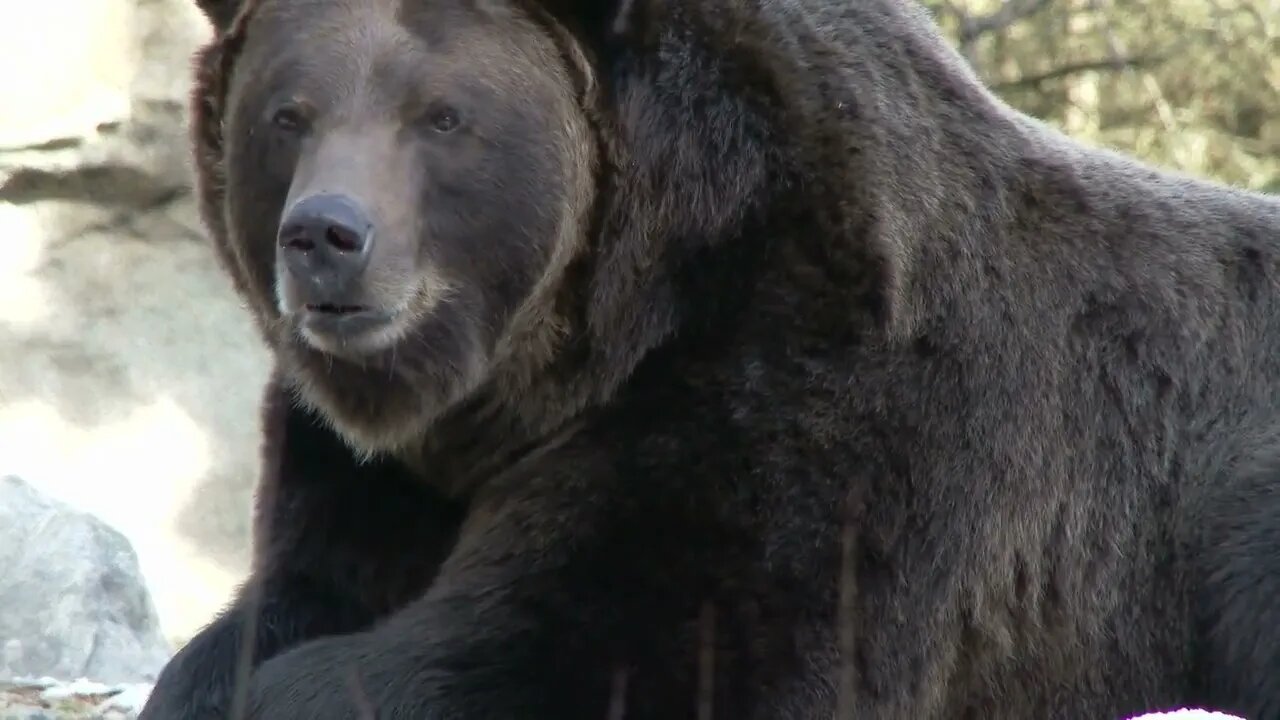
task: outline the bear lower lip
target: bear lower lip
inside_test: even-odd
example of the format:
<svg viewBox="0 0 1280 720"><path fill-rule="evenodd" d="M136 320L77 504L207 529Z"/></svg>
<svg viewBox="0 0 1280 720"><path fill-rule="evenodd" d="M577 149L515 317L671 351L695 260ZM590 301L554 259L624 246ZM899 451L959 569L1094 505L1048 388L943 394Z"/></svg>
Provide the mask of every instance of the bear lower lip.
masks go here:
<svg viewBox="0 0 1280 720"><path fill-rule="evenodd" d="M392 320L392 313L353 306L314 306L308 305L301 318L301 326L308 334L339 340L350 340L386 327Z"/></svg>

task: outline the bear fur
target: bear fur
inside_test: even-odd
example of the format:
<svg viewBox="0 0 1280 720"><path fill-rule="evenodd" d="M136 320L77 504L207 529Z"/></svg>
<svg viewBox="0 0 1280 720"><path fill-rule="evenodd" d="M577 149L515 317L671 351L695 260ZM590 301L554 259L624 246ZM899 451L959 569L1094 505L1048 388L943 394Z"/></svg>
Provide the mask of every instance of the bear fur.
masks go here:
<svg viewBox="0 0 1280 720"><path fill-rule="evenodd" d="M1280 719L1280 200L1170 173L1070 139L998 101L910 0L499 0L198 0L219 31L198 57L192 134L203 214L219 256L279 360L265 396L263 470L256 508L254 569L235 601L176 655L160 677L142 720L226 718L596 719L1115 718L1191 705ZM277 305L273 238L295 170L263 156L258 119L266 86L306 72L397 98L419 87L374 59L391 46L467 60L502 93L544 93L486 121L508 123L512 178L546 157L547 183L510 182L504 213L554 219L517 243L444 267L464 280L509 267L519 291L499 302L482 281L458 284L474 312L452 314L439 343L406 345L383 367L308 349ZM456 237L421 235L410 251L450 251ZM431 222L442 206L395 200L397 210ZM467 181L473 168L450 154L444 166ZM370 174L380 198L402 191Z"/></svg>

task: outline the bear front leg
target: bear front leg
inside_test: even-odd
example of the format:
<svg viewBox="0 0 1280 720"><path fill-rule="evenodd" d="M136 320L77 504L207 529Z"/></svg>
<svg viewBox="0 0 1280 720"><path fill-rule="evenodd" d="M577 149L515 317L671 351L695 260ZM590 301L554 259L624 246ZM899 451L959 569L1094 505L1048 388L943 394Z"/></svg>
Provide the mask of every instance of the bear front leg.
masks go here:
<svg viewBox="0 0 1280 720"><path fill-rule="evenodd" d="M635 646L630 638L670 626L670 600L645 590L648 581L626 558L664 540L631 536L627 510L619 509L610 481L600 477L567 478L576 464L569 460L550 471L562 477L513 478L475 498L456 546L427 593L368 632L309 642L264 664L254 676L247 714L255 720L330 720L366 718L404 718L414 720L565 720L607 718L614 680ZM698 589L685 587L691 599Z"/></svg>
<svg viewBox="0 0 1280 720"><path fill-rule="evenodd" d="M302 641L332 633L350 632L367 626L373 621L370 613L348 598L313 587L297 578L253 579L241 590L235 602L183 646L164 668L138 720L226 720L238 706L242 708L249 675L257 664ZM252 637L252 648L245 645L246 637ZM252 586L261 581L261 590Z"/></svg>
<svg viewBox="0 0 1280 720"><path fill-rule="evenodd" d="M182 648L162 671L139 720L225 720L243 705L252 671L261 663L308 640L364 630L410 598L420 596L455 538L461 512L396 464L385 462L360 463L337 436L309 413L295 406L277 381L267 388L263 473L257 495L254 535L254 568L232 604Z"/></svg>

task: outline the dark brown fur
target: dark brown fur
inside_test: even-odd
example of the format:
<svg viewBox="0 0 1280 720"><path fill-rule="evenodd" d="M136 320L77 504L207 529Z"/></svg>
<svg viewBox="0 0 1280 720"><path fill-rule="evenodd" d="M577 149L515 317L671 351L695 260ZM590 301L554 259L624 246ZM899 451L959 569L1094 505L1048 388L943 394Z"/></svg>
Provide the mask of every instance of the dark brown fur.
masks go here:
<svg viewBox="0 0 1280 720"><path fill-rule="evenodd" d="M1104 718L1195 703L1280 719L1280 627L1270 620L1279 582L1280 202L1156 170L1076 143L1010 109L985 90L917 7L901 0L421 1L422 16L396 15L411 35L492 33L440 61L471 60L459 77L499 77L512 103L542 91L518 127L564 127L567 134L493 156L518 178L549 146L562 182L515 185L507 213L539 207L557 219L525 239L542 252L474 254L467 262L421 265L474 292L476 312L417 316L472 343L406 344L380 359L342 360L309 349L271 300L275 269L267 252L283 200L246 138L272 72L265 49L344 48L321 72L348 82L379 45L341 39L390 0L204 0L220 36L199 54L193 135L205 218L224 263L281 361L268 393L254 572L236 602L180 652L161 677L143 720L221 717L233 703L238 658L252 656L246 707L250 718L354 718L363 706L389 718L623 718L672 720L710 709L716 718L830 718L839 701L857 718ZM510 303L484 288L494 266L530 280ZM460 235L406 236L413 252L458 250ZM436 71L426 64L377 90L398 98ZM846 635L836 634L842 596L852 610Z"/></svg>

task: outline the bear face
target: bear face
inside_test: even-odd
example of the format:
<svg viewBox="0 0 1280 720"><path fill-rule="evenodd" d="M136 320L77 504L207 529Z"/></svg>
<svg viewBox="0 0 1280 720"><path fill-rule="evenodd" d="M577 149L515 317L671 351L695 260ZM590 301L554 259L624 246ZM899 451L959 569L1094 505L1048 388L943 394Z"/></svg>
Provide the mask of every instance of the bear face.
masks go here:
<svg viewBox="0 0 1280 720"><path fill-rule="evenodd" d="M422 436L433 421L499 372L524 373L547 359L558 329L552 305L558 276L579 252L594 183L591 135L575 76L550 33L515 8L500 3L446 2L419 4L266 0L244 12L239 30L242 44L231 59L222 112L225 240L236 259L232 270L303 401L320 410L357 450L395 450Z"/></svg>

